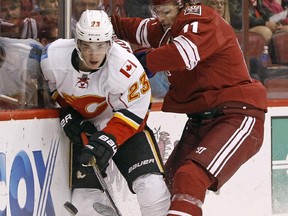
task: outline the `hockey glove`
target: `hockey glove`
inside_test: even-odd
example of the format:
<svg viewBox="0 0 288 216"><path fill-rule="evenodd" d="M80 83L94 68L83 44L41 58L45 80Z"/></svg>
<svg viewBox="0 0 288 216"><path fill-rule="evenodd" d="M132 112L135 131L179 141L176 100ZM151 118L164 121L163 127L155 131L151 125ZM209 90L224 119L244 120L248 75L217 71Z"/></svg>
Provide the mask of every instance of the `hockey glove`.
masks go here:
<svg viewBox="0 0 288 216"><path fill-rule="evenodd" d="M134 53L135 57L136 57L143 67L148 78L151 78L156 74L152 72L148 69L146 61L146 56L151 50L152 49L142 48L141 49L135 50Z"/></svg>
<svg viewBox="0 0 288 216"><path fill-rule="evenodd" d="M102 171L108 166L108 162L114 155L117 151L117 146L115 140L113 136L102 131L100 131L91 135L88 145L84 147L80 156L79 159L80 164L87 165L88 165L92 158L92 157L96 157L96 162L101 172Z"/></svg>
<svg viewBox="0 0 288 216"><path fill-rule="evenodd" d="M60 113L60 119L61 125L66 135L70 140L74 144L83 146L83 143L81 137L81 133L84 132L88 135L95 133L97 130L95 126L90 122L85 120L76 110L69 106L70 107L63 108Z"/></svg>

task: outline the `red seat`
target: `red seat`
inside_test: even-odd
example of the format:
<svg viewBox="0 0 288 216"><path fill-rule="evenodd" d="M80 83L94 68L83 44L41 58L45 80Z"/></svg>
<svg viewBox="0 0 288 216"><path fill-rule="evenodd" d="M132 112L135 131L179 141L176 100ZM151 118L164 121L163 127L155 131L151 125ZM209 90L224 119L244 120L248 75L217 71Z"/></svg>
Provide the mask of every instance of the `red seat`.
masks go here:
<svg viewBox="0 0 288 216"><path fill-rule="evenodd" d="M271 77L267 78L264 82L264 86L266 87L267 91L268 98L273 99L287 99L288 97L288 76L286 75L283 76L279 76Z"/></svg>
<svg viewBox="0 0 288 216"><path fill-rule="evenodd" d="M261 61L260 63L259 58L263 52L264 48L266 44L265 40L262 35L259 34L254 32L249 32L249 42L248 49L247 53L249 61L248 63L249 65L249 71L252 78L257 79L262 81L267 77L266 72L266 70L261 65ZM237 31L235 33L241 47L243 47L244 40L242 31ZM272 62L271 61L271 55L267 66L271 66Z"/></svg>
<svg viewBox="0 0 288 216"><path fill-rule="evenodd" d="M288 65L288 32L279 32L281 33L277 33L272 36L272 41L274 49L274 58L275 64L284 64Z"/></svg>
<svg viewBox="0 0 288 216"><path fill-rule="evenodd" d="M266 45L265 40L262 35L259 34L254 32L249 32L249 42L248 53L249 59L252 57L254 57L258 59L262 53L265 45ZM243 32L241 31L237 31L236 33L235 31L236 37L237 37L240 44L242 46L244 42L243 36Z"/></svg>

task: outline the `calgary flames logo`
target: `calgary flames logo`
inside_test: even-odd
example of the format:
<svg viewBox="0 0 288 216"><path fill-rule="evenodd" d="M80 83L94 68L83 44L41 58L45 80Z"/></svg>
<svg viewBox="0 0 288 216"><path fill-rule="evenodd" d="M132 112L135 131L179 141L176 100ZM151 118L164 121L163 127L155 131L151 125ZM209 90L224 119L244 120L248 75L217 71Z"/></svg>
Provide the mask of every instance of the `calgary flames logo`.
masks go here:
<svg viewBox="0 0 288 216"><path fill-rule="evenodd" d="M105 97L101 97L93 95L89 95L81 96L78 97L73 95L69 95L64 93L63 96L64 100L77 110L83 117L88 118L92 118L97 116L104 112L107 109L108 105Z"/></svg>

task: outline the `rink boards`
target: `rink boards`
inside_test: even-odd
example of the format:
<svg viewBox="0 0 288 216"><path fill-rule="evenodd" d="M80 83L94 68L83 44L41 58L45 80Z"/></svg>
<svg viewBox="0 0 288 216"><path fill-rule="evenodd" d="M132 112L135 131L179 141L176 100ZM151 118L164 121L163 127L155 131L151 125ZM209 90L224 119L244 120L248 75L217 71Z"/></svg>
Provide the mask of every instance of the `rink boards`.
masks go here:
<svg viewBox="0 0 288 216"><path fill-rule="evenodd" d="M63 216L70 215L63 207L63 203L71 198L71 192L69 188L69 142L63 133L59 123L57 110L35 110L33 111L0 111L0 216L55 216ZM208 192L203 208L204 216L269 216L273 215L282 216L288 216L288 107L272 107L266 116L264 144L259 153L242 166L236 175L217 193ZM184 115L154 111L150 115L148 123L155 135L164 161L166 161L174 146L178 142L187 117ZM117 204L123 216L141 216L137 202L136 196L130 193L124 180L112 162L108 168L109 176L106 180Z"/></svg>

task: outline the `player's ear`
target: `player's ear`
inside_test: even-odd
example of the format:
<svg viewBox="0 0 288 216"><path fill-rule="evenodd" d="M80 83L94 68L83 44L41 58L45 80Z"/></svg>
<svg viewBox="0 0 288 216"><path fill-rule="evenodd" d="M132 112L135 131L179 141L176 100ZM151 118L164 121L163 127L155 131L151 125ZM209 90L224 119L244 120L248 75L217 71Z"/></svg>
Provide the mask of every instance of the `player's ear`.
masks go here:
<svg viewBox="0 0 288 216"><path fill-rule="evenodd" d="M81 41L79 40L77 40L76 43L77 48L80 50L81 48Z"/></svg>
<svg viewBox="0 0 288 216"><path fill-rule="evenodd" d="M46 46L48 44L48 40L46 38L42 38L40 42L43 46Z"/></svg>

